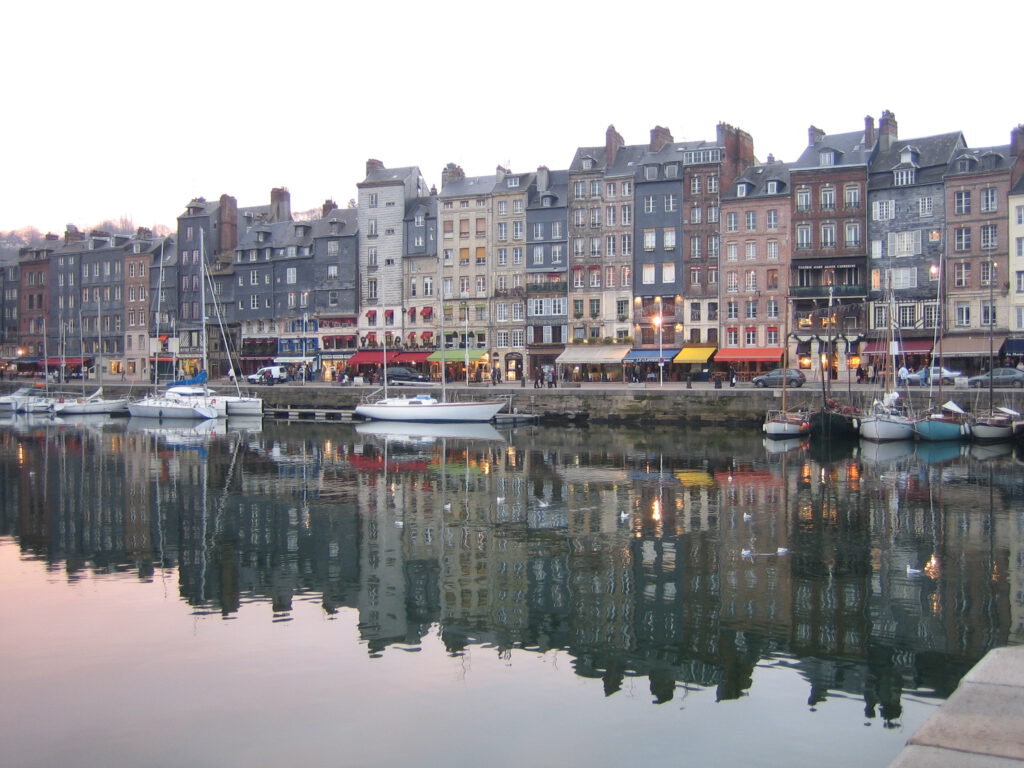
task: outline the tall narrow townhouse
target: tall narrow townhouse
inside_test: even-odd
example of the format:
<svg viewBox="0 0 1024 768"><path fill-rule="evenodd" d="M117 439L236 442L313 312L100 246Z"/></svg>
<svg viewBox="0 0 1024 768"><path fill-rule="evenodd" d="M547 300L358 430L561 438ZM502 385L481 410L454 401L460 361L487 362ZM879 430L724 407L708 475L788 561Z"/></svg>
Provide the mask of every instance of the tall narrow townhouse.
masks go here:
<svg viewBox="0 0 1024 768"><path fill-rule="evenodd" d="M528 370L527 305L526 287L529 280L527 273L532 259L548 260L552 258L564 260L564 228L559 235L558 225L551 226L551 211L538 215L528 210L535 199L537 179L542 172L517 174L498 166L491 201L492 223L489 229L491 244L489 252L491 344L492 366L499 370L504 381L522 381ZM551 177L549 172L545 177L550 188ZM539 219L531 224L527 216ZM556 197L548 197L548 202L557 201ZM536 233L544 236L535 239Z"/></svg>
<svg viewBox="0 0 1024 768"><path fill-rule="evenodd" d="M210 376L226 375L231 364L220 342L220 330L212 303L226 298L224 294L218 297L210 289L208 275L224 275L217 279L222 291L232 289L234 284L224 285L235 260L240 230L258 219L290 219L290 202L287 190L277 189L271 192L271 205L239 208L235 197L223 195L215 202L209 202L201 197L191 200L177 222L177 254L174 271L177 282L172 290L165 289L161 302L168 322L159 336L170 334L174 337L181 371L187 374L200 370L204 364L202 359L204 338L208 340L206 365ZM232 336L231 346L237 348L238 341L236 324L232 318L229 322ZM173 271L165 267L165 278Z"/></svg>
<svg viewBox="0 0 1024 768"><path fill-rule="evenodd" d="M87 247L86 235L69 223L62 238L49 234L46 239L55 246L50 258L50 310L47 317L47 326L53 332L48 345L50 357L62 358L63 362L62 378L81 373L83 369L92 367L91 350L86 351L82 331L82 307L91 297L91 293L82 289L82 256Z"/></svg>
<svg viewBox="0 0 1024 768"><path fill-rule="evenodd" d="M8 361L12 360L16 357L18 341L18 298L19 274L17 252L9 252L0 257L0 357Z"/></svg>
<svg viewBox="0 0 1024 768"><path fill-rule="evenodd" d="M405 252L403 260L403 310L399 334L405 351L399 355L397 362L424 370L429 356L434 352L437 341L436 322L436 293L438 273L437 211L437 189L432 187L429 194L410 202L404 222L405 234Z"/></svg>
<svg viewBox="0 0 1024 768"><path fill-rule="evenodd" d="M569 236L571 267L568 283L571 335L573 343L614 341L624 346L632 337L633 201L635 161L647 148L642 145L627 145L611 124L606 130L604 146L578 147L570 167ZM570 350L571 359L586 363L599 363L616 358L616 351L610 349Z"/></svg>
<svg viewBox="0 0 1024 768"><path fill-rule="evenodd" d="M1010 145L959 150L952 159L945 176L946 236L949 246L947 257L949 325L943 351L955 364L970 370L988 370L990 345L997 365L1005 353L1003 347L1009 328L1008 290L1011 284L1009 272L1008 212L1006 207L1010 192L1020 179L1024 168L1024 130L1019 126L1012 131Z"/></svg>
<svg viewBox="0 0 1024 768"><path fill-rule="evenodd" d="M1011 289L1009 293L1010 305L1010 322L1011 336L1006 343L1006 353L1018 356L1018 360L1024 359L1024 175L1012 187L1008 198L1009 252Z"/></svg>
<svg viewBox="0 0 1024 768"><path fill-rule="evenodd" d="M544 330L566 322L561 312L564 307L568 261L568 234L569 171L553 171L542 165L536 173L536 182L531 191L527 214L527 257L526 278L527 282L526 311L528 327L532 328L525 337L519 336L518 340L527 339L528 357L522 357L520 347L506 354L506 379L511 372L517 381L535 368L549 366L564 353L566 340L555 341L555 333ZM596 331L600 314L600 296L590 300L591 321ZM583 329L583 324L578 318L572 321L575 329ZM517 323L511 333L515 337L520 327ZM585 338L581 330L579 339ZM557 350L554 360L550 356Z"/></svg>
<svg viewBox="0 0 1024 768"><path fill-rule="evenodd" d="M725 123L718 123L715 141L687 142L679 146L684 172L684 201L681 212L683 226L681 248L683 260L680 277L683 287L682 301L677 308L677 323L681 322L685 329L685 341L691 344L708 346L719 344L723 319L721 315L721 220L720 191L730 189L736 178L755 162L753 139L747 132ZM698 345L689 356L701 356L705 352Z"/></svg>
<svg viewBox="0 0 1024 768"><path fill-rule="evenodd" d="M326 201L322 209L321 217L313 222L314 255L312 293L312 311L316 318L321 336L320 368L323 380L335 381L340 378L348 361L358 349L358 251L357 212L355 208L338 209L332 201ZM260 340L266 337L254 337Z"/></svg>
<svg viewBox="0 0 1024 768"><path fill-rule="evenodd" d="M125 380L129 382L147 382L149 378L151 297L150 292L150 267L163 248L167 238L156 236L148 229L139 227L124 254L124 313L125 317L123 346Z"/></svg>
<svg viewBox="0 0 1024 768"><path fill-rule="evenodd" d="M438 195L438 225L440 232L439 299L444 331L439 350L430 358L450 380L465 381L479 370L481 379L489 363L490 329L487 258L492 204L491 195L498 181L498 175L467 177L462 168L449 163L442 172L442 187ZM520 197L502 197L505 205L494 209L495 249L508 254L514 241L518 244L517 258L522 262L524 250L525 204L520 201L521 211L512 215L512 201ZM518 235L518 242L512 239L513 229Z"/></svg>
<svg viewBox="0 0 1024 768"><path fill-rule="evenodd" d="M876 141L873 118L867 118L864 130L841 134L827 134L812 125L808 132L808 145L790 169L791 195L791 230L794 236L790 264L790 294L793 314L790 326L796 342L799 366L819 382L825 369L834 377L848 370L850 358L859 350L864 331L864 308L868 290L866 231L866 206L868 169Z"/></svg>
<svg viewBox="0 0 1024 768"><path fill-rule="evenodd" d="M404 223L408 207L421 198L429 196L429 190L417 167L386 168L380 160L370 159L366 165L366 178L358 184L358 210L359 251L358 270L360 281L360 346L367 349L396 348L401 325L399 319L403 310L404 292L404 276L403 255L406 251Z"/></svg>
<svg viewBox="0 0 1024 768"><path fill-rule="evenodd" d="M868 237L870 248L871 327L878 330L888 327L888 312L894 312L894 325L899 331L899 342L910 366L926 365L936 339L942 333L944 282L949 276L944 264L946 208L943 189L943 178L952 158L965 147L964 137L958 132L906 140L899 139L895 117L887 111L881 118L876 152L869 169L868 200L871 212ZM865 351L873 354L883 350L877 342Z"/></svg>
<svg viewBox="0 0 1024 768"><path fill-rule="evenodd" d="M19 340L16 356L19 371L32 370L42 370L45 354L50 350L45 337L57 338L53 333L53 324L48 318L50 311L51 297L49 289L51 266L57 245L56 241L48 239L40 243L35 243L19 250L19 284L18 289L19 305Z"/></svg>
<svg viewBox="0 0 1024 768"><path fill-rule="evenodd" d="M731 186L722 191L721 216L730 225L722 237L722 272L724 278L722 338L714 360L734 365L745 378L781 365L788 346L788 316L790 237L790 176L788 163L775 162L770 155L766 163L749 167Z"/></svg>
<svg viewBox="0 0 1024 768"><path fill-rule="evenodd" d="M84 242L85 249L79 253L81 280L80 330L86 352L94 358L94 365L100 376L121 374L123 370L124 320L124 260L130 238L101 231L91 231Z"/></svg>

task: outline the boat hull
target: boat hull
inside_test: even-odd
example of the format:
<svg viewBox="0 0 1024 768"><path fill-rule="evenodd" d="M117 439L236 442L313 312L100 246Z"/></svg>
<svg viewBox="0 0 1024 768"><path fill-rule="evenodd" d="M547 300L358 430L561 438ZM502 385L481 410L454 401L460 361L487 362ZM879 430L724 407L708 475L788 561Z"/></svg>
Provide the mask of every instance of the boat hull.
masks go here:
<svg viewBox="0 0 1024 768"><path fill-rule="evenodd" d="M924 417L915 421L914 428L915 433L919 439L932 442L956 440L966 437L970 434L970 427L962 421L931 417Z"/></svg>
<svg viewBox="0 0 1024 768"><path fill-rule="evenodd" d="M1013 436L1013 425L1010 423L1002 423L995 421L976 420L971 427L972 438L977 442L988 443L1007 441L1011 440Z"/></svg>
<svg viewBox="0 0 1024 768"><path fill-rule="evenodd" d="M128 408L130 415L135 417L162 420L167 419L213 419L218 417L216 406L198 400L194 401L182 398L172 398L150 397L129 403Z"/></svg>
<svg viewBox="0 0 1024 768"><path fill-rule="evenodd" d="M852 413L848 414L824 409L811 415L811 436L826 438L849 438L854 439L860 436L859 428L860 424L860 413Z"/></svg>
<svg viewBox="0 0 1024 768"><path fill-rule="evenodd" d="M860 434L863 439L876 442L886 442L912 440L914 435L914 424L908 417L899 415L870 415L862 418L860 425Z"/></svg>
<svg viewBox="0 0 1024 768"><path fill-rule="evenodd" d="M82 415L105 414L125 414L129 412L127 398L105 399L97 399L80 398L72 400L66 400L62 402L58 402L53 405L53 412L58 415Z"/></svg>
<svg viewBox="0 0 1024 768"><path fill-rule="evenodd" d="M807 414L803 413L781 412L770 411L763 425L763 430L767 437L774 439L784 439L803 436L810 432L810 422Z"/></svg>
<svg viewBox="0 0 1024 768"><path fill-rule="evenodd" d="M417 402L415 398L389 398L377 402L357 405L354 410L355 414L363 418L387 421L428 422L488 422L505 405L505 401L466 402L450 403L433 403Z"/></svg>

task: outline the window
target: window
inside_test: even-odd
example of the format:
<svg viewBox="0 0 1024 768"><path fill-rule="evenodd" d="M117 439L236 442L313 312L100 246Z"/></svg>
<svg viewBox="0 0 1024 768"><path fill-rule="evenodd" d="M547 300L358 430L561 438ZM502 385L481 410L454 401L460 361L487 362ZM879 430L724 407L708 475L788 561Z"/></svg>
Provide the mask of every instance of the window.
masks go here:
<svg viewBox="0 0 1024 768"><path fill-rule="evenodd" d="M726 214L726 232L734 232L738 231L738 213L732 212Z"/></svg>
<svg viewBox="0 0 1024 768"><path fill-rule="evenodd" d="M523 237L523 229L524 225L523 221L519 220L513 222L513 240L521 240Z"/></svg>
<svg viewBox="0 0 1024 768"><path fill-rule="evenodd" d="M737 328L729 328L726 332L726 340L727 346L734 347L738 346L739 340L739 333Z"/></svg>
<svg viewBox="0 0 1024 768"><path fill-rule="evenodd" d="M667 284L671 284L675 282L675 264L672 262L664 262L662 265L662 283Z"/></svg>
<svg viewBox="0 0 1024 768"><path fill-rule="evenodd" d="M621 256L627 257L632 255L632 234L624 234L620 236L621 252Z"/></svg>
<svg viewBox="0 0 1024 768"><path fill-rule="evenodd" d="M954 247L956 251L969 251L971 248L971 232L970 228L965 227L955 228L954 235Z"/></svg>
<svg viewBox="0 0 1024 768"><path fill-rule="evenodd" d="M593 257L600 257L601 253L601 237L594 237L590 239L590 255Z"/></svg>
<svg viewBox="0 0 1024 768"><path fill-rule="evenodd" d="M701 250L701 246L702 238L699 236L691 236L690 241L690 257L693 259L699 259L702 257Z"/></svg>
<svg viewBox="0 0 1024 768"><path fill-rule="evenodd" d="M933 202L933 198L929 196L919 198L918 201L919 217L929 217L933 216L934 209Z"/></svg>
<svg viewBox="0 0 1024 768"><path fill-rule="evenodd" d="M970 264L967 262L958 262L954 264L954 287L963 288L968 286L970 278Z"/></svg>
<svg viewBox="0 0 1024 768"><path fill-rule="evenodd" d="M712 175L707 177L707 181L706 186L707 192L711 194L716 194L719 190L719 179L717 175Z"/></svg>
<svg viewBox="0 0 1024 768"><path fill-rule="evenodd" d="M823 187L820 191L820 206L822 210L834 210L836 206L836 190L832 187Z"/></svg>
<svg viewBox="0 0 1024 768"><path fill-rule="evenodd" d="M872 207L872 217L874 221L890 220L894 218L895 214L895 201L891 200L878 200L873 202Z"/></svg>
<svg viewBox="0 0 1024 768"><path fill-rule="evenodd" d="M676 245L676 230L673 228L665 228L663 231L663 249L668 250L674 249Z"/></svg>
<svg viewBox="0 0 1024 768"><path fill-rule="evenodd" d="M777 230L779 221L778 212L776 209L771 209L766 212L766 228L771 231Z"/></svg>
<svg viewBox="0 0 1024 768"><path fill-rule="evenodd" d="M533 263L536 265L540 265L544 263L544 246L535 246L533 249Z"/></svg>
<svg viewBox="0 0 1024 768"><path fill-rule="evenodd" d="M963 215L971 213L971 191L958 191L954 193L954 213L958 215Z"/></svg>
<svg viewBox="0 0 1024 768"><path fill-rule="evenodd" d="M693 176L690 181L691 195L699 195L701 192L701 177L697 176Z"/></svg>
<svg viewBox="0 0 1024 768"><path fill-rule="evenodd" d="M339 273L338 270L338 265L328 265L327 270L327 279L336 279Z"/></svg>
<svg viewBox="0 0 1024 768"><path fill-rule="evenodd" d="M610 257L614 257L616 254L616 248L617 240L615 235L608 235L605 240L606 254Z"/></svg>
<svg viewBox="0 0 1024 768"><path fill-rule="evenodd" d="M859 247L861 243L861 230L859 222L847 222L844 229L845 233L845 247Z"/></svg>
<svg viewBox="0 0 1024 768"><path fill-rule="evenodd" d="M605 196L609 198L615 198L617 195L617 187L616 183L612 182L608 182L605 186Z"/></svg>
<svg viewBox="0 0 1024 768"><path fill-rule="evenodd" d="M655 266L651 263L642 265L642 283L645 285L651 285L655 283Z"/></svg>
<svg viewBox="0 0 1024 768"><path fill-rule="evenodd" d="M805 188L797 190L796 196L796 207L798 212L808 212L811 208L811 203L810 190Z"/></svg>
<svg viewBox="0 0 1024 768"><path fill-rule="evenodd" d="M1017 271L1015 274L1015 293L1024 293L1024 271Z"/></svg>
<svg viewBox="0 0 1024 768"><path fill-rule="evenodd" d="M980 233L981 237L981 248L984 250L993 250L997 248L997 225L993 224L981 225Z"/></svg>
<svg viewBox="0 0 1024 768"><path fill-rule="evenodd" d="M367 224L367 235L371 237L376 237L378 233L377 226L377 218L369 218Z"/></svg>
<svg viewBox="0 0 1024 768"><path fill-rule="evenodd" d="M797 228L797 242L796 246L798 250L805 250L811 248L811 229L810 225L799 225Z"/></svg>
<svg viewBox="0 0 1024 768"><path fill-rule="evenodd" d="M645 179L649 181L657 180L658 176L658 166L645 166L644 171Z"/></svg>
<svg viewBox="0 0 1024 768"><path fill-rule="evenodd" d="M720 213L719 206L715 205L707 205L707 221L710 223L715 223L719 221L719 217Z"/></svg>
<svg viewBox="0 0 1024 768"><path fill-rule="evenodd" d="M597 227L601 226L601 208L595 207L590 209L590 227Z"/></svg>
<svg viewBox="0 0 1024 768"><path fill-rule="evenodd" d="M601 285L601 269L589 269L590 276L590 280L589 285L593 288L599 288Z"/></svg>
<svg viewBox="0 0 1024 768"><path fill-rule="evenodd" d="M756 319L758 315L758 301L755 299L750 299L745 302L745 319Z"/></svg>
<svg viewBox="0 0 1024 768"><path fill-rule="evenodd" d="M971 323L970 303L966 302L957 301L954 308L955 324L958 327L970 327Z"/></svg>
<svg viewBox="0 0 1024 768"><path fill-rule="evenodd" d="M846 209L858 209L861 207L860 196L860 189L859 185L848 185L844 187L844 205Z"/></svg>
<svg viewBox="0 0 1024 768"><path fill-rule="evenodd" d="M768 240L766 243L767 259L771 261L777 261L779 258L779 242L776 240Z"/></svg>
<svg viewBox="0 0 1024 768"><path fill-rule="evenodd" d="M607 206L605 212L606 226L612 227L616 225L616 216L617 208L614 206Z"/></svg>
<svg viewBox="0 0 1024 768"><path fill-rule="evenodd" d="M678 211L678 197L674 194L666 194L664 200L664 208L665 212L674 212Z"/></svg>
<svg viewBox="0 0 1024 768"><path fill-rule="evenodd" d="M613 265L605 268L605 286L611 288L615 287L616 281L617 269Z"/></svg>
<svg viewBox="0 0 1024 768"><path fill-rule="evenodd" d="M756 230L757 226L757 215L755 211L747 211L745 214L745 227L747 231L752 231Z"/></svg>
<svg viewBox="0 0 1024 768"><path fill-rule="evenodd" d="M900 305L897 309L897 323L900 328L913 328L916 324L917 314L915 305Z"/></svg>
<svg viewBox="0 0 1024 768"><path fill-rule="evenodd" d="M748 260L757 260L757 245L756 241L751 240L745 242L745 258Z"/></svg>
<svg viewBox="0 0 1024 768"><path fill-rule="evenodd" d="M727 272L726 289L728 293L735 293L739 291L739 281L738 274L734 271Z"/></svg>
<svg viewBox="0 0 1024 768"><path fill-rule="evenodd" d="M908 169L898 169L894 171L894 184L897 186L906 186L914 184L916 176L915 169L910 168Z"/></svg>
<svg viewBox="0 0 1024 768"><path fill-rule="evenodd" d="M582 288L584 284L583 268L573 268L573 287L578 288Z"/></svg>
<svg viewBox="0 0 1024 768"><path fill-rule="evenodd" d="M378 266L378 253L376 247L368 247L367 254L368 266L373 267Z"/></svg>
<svg viewBox="0 0 1024 768"><path fill-rule="evenodd" d="M624 181L621 185L621 193L622 197L628 197L632 196L633 182L629 181Z"/></svg>
<svg viewBox="0 0 1024 768"><path fill-rule="evenodd" d="M921 254L922 250L922 234L921 230L914 230L905 232L891 233L888 236L888 247L889 255L893 257L904 257Z"/></svg>
<svg viewBox="0 0 1024 768"><path fill-rule="evenodd" d="M503 242L508 240L508 226L507 222L499 222L497 226L497 239Z"/></svg>
<svg viewBox="0 0 1024 768"><path fill-rule="evenodd" d="M995 303L984 301L981 307L982 311L981 326L996 326L997 314Z"/></svg>
<svg viewBox="0 0 1024 768"><path fill-rule="evenodd" d="M378 193L370 193L369 195L368 208L377 208L379 204L379 198Z"/></svg>
<svg viewBox="0 0 1024 768"><path fill-rule="evenodd" d="M288 268L286 271L286 284L295 284L297 281L297 268Z"/></svg>
<svg viewBox="0 0 1024 768"><path fill-rule="evenodd" d="M654 209L654 195L644 195L643 200L644 212L648 214L653 213Z"/></svg>
<svg viewBox="0 0 1024 768"><path fill-rule="evenodd" d="M988 286L992 284L995 271L995 267L994 262L989 261L987 262L982 262L980 266L980 278L982 286Z"/></svg>
<svg viewBox="0 0 1024 768"><path fill-rule="evenodd" d="M702 217L702 211L701 207L696 205L691 208L690 217L690 223L697 224L701 223Z"/></svg>
<svg viewBox="0 0 1024 768"><path fill-rule="evenodd" d="M757 278L757 274L755 270L747 270L745 274L745 290L749 292L756 291L758 283Z"/></svg>
<svg viewBox="0 0 1024 768"><path fill-rule="evenodd" d="M631 206L627 205L623 205L621 208L621 222L623 226L630 226L632 223L632 210Z"/></svg>
<svg viewBox="0 0 1024 768"><path fill-rule="evenodd" d="M835 152L830 149L828 150L823 150L819 152L819 166L833 166L835 163Z"/></svg>
<svg viewBox="0 0 1024 768"><path fill-rule="evenodd" d="M726 257L728 262L734 262L738 260L738 244L735 242L728 242L726 248Z"/></svg>
<svg viewBox="0 0 1024 768"><path fill-rule="evenodd" d="M574 198L581 199L586 197L586 185L584 181L575 181L573 187L574 192L573 193ZM504 210L499 212L504 213Z"/></svg>
<svg viewBox="0 0 1024 768"><path fill-rule="evenodd" d="M756 346L757 342L757 328L746 328L744 332L744 338L746 346Z"/></svg>
<svg viewBox="0 0 1024 768"><path fill-rule="evenodd" d="M820 227L820 243L822 248L835 248L836 244L836 225L833 223L823 223Z"/></svg>
<svg viewBox="0 0 1024 768"><path fill-rule="evenodd" d="M376 279L371 278L367 282L367 298L371 300L376 300L378 297L378 287Z"/></svg>
<svg viewBox="0 0 1024 768"><path fill-rule="evenodd" d="M644 244L643 246L645 251L653 251L656 247L656 230L652 229L647 229L643 231L643 240Z"/></svg>

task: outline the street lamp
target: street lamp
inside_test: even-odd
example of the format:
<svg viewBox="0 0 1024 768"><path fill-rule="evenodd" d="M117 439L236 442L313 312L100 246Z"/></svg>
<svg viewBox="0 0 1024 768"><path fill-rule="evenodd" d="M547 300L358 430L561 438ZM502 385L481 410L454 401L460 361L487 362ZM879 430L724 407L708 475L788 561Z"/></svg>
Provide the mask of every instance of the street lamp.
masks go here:
<svg viewBox="0 0 1024 768"><path fill-rule="evenodd" d="M464 320L464 335L463 339L464 355L464 364L466 385L467 389L470 385L469 364L469 315L468 304L461 304Z"/></svg>
<svg viewBox="0 0 1024 768"><path fill-rule="evenodd" d="M659 360L659 386L663 386L663 373L664 369L663 346L663 316L660 313L652 318L652 322L658 330Z"/></svg>

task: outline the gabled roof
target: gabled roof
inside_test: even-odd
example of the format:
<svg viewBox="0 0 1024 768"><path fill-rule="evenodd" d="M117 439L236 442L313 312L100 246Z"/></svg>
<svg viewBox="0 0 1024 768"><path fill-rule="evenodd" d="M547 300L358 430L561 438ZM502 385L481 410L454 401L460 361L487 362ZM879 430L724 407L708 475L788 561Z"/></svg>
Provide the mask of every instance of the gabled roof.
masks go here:
<svg viewBox="0 0 1024 768"><path fill-rule="evenodd" d="M897 169L914 167L916 171L916 185L941 183L942 177L952 158L965 144L962 133L952 132L933 136L894 141L886 151L878 151L869 168L870 177L869 188L885 188L893 185L892 172ZM903 152L908 146L917 150L916 165L909 165L901 162Z"/></svg>
<svg viewBox="0 0 1024 768"><path fill-rule="evenodd" d="M407 166L409 167L390 168L386 168L374 170L368 173L366 178L357 186L370 185L377 185L391 183L403 183L408 178L412 176L418 177L421 175L420 170L417 166Z"/></svg>
<svg viewBox="0 0 1024 768"><path fill-rule="evenodd" d="M740 199L736 192L740 183L748 184L750 188L742 199L751 198L780 196L789 194L790 176L791 163L771 162L748 167L741 176L736 179L722 196L722 200L733 199ZM778 182L778 188L773 194L767 191L769 181Z"/></svg>
<svg viewBox="0 0 1024 768"><path fill-rule="evenodd" d="M1008 144L1002 146L960 149L952 158L947 171L947 175L968 174L1008 170L1013 166L1015 159L1011 154L1011 148ZM971 160L971 168L964 170L959 169L960 160Z"/></svg>
<svg viewBox="0 0 1024 768"><path fill-rule="evenodd" d="M806 147L798 160L790 166L793 172L821 168L821 152L831 150L837 154L833 165L828 167L863 166L868 164L873 148L864 146L864 131L858 131L849 133L825 135L811 146Z"/></svg>

